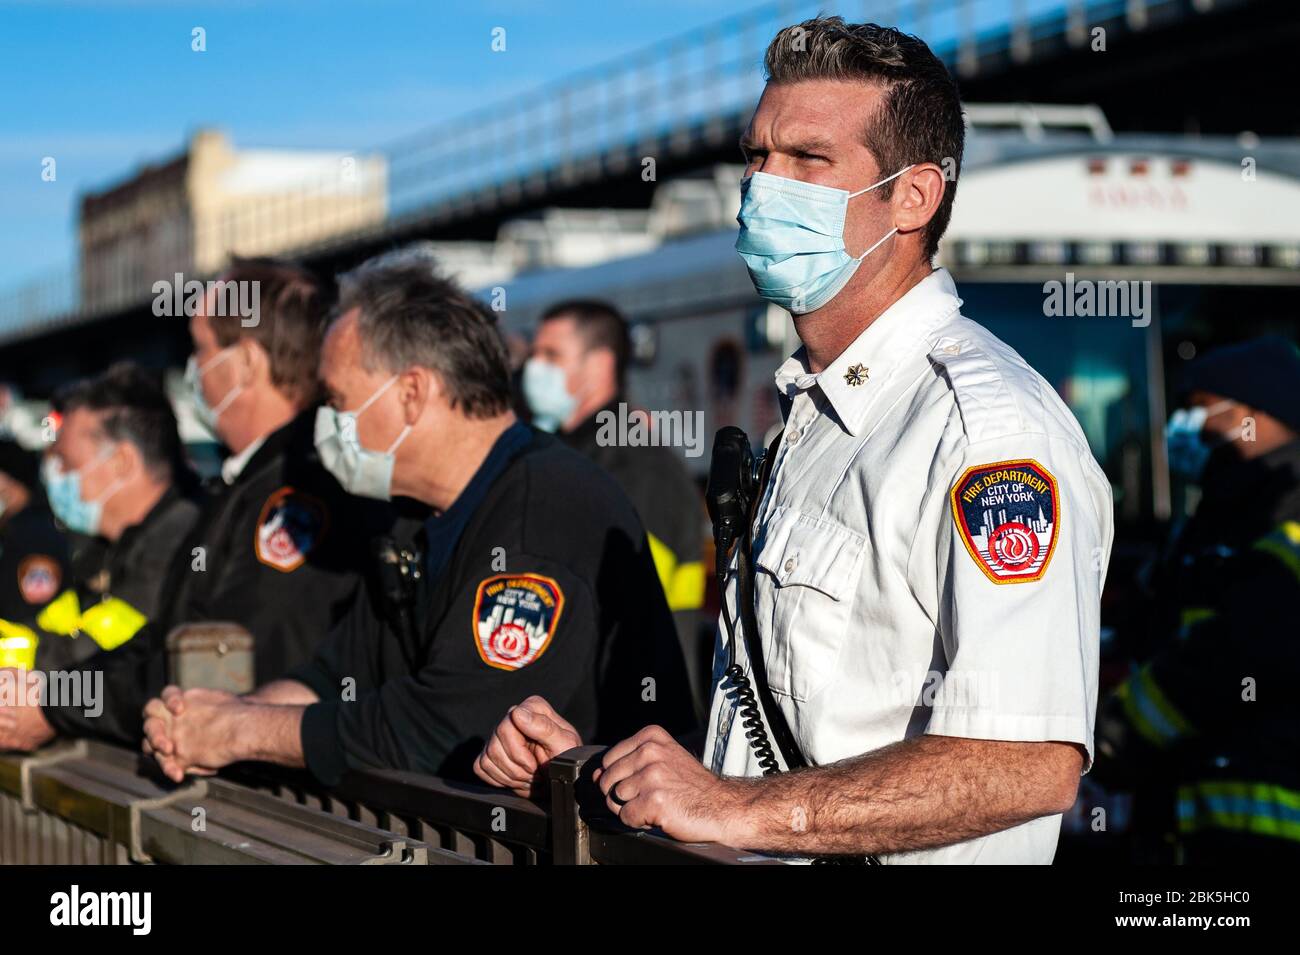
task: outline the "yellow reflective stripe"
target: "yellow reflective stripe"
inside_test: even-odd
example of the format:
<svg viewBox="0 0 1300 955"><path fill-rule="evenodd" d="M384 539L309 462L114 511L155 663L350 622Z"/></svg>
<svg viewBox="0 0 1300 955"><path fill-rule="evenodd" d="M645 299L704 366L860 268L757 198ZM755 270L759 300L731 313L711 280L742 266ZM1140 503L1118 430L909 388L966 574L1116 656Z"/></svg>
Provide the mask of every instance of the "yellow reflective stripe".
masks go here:
<svg viewBox="0 0 1300 955"><path fill-rule="evenodd" d="M666 591L669 607L674 611L699 609L703 606L706 580L704 563L699 560L680 564L673 578L671 588Z"/></svg>
<svg viewBox="0 0 1300 955"><path fill-rule="evenodd" d="M666 594L669 588L678 563L675 553L653 534L647 532L647 537L658 576Z"/></svg>
<svg viewBox="0 0 1300 955"><path fill-rule="evenodd" d="M1289 568L1296 577L1300 579L1300 522L1288 521L1282 524L1272 533L1255 544L1254 548L1277 557L1285 565Z"/></svg>
<svg viewBox="0 0 1300 955"><path fill-rule="evenodd" d="M35 664L35 656L38 638L35 632L23 625L0 619L0 667L14 667L24 669L33 669Z"/></svg>
<svg viewBox="0 0 1300 955"><path fill-rule="evenodd" d="M656 536L647 531L647 537L658 576L670 609L674 611L697 609L703 605L705 585L705 573L703 563L699 561L680 563L676 554Z"/></svg>
<svg viewBox="0 0 1300 955"><path fill-rule="evenodd" d="M131 639L147 621L146 617L128 603L120 598L109 598L92 606L81 616L80 629L88 635L103 649L112 650Z"/></svg>
<svg viewBox="0 0 1300 955"><path fill-rule="evenodd" d="M47 605L37 617L37 624L48 632L67 636L75 633L79 626L81 615L78 597L75 590L69 589Z"/></svg>
<svg viewBox="0 0 1300 955"><path fill-rule="evenodd" d="M1133 677L1123 683L1116 692L1121 700L1128 719L1141 735L1154 745L1163 748L1181 737L1193 734L1194 730L1191 725L1169 700L1151 676L1149 667L1144 667Z"/></svg>
<svg viewBox="0 0 1300 955"><path fill-rule="evenodd" d="M1265 783L1214 781L1180 786L1178 792L1178 824L1180 832L1194 832L1208 828L1233 830L1300 841L1300 792Z"/></svg>

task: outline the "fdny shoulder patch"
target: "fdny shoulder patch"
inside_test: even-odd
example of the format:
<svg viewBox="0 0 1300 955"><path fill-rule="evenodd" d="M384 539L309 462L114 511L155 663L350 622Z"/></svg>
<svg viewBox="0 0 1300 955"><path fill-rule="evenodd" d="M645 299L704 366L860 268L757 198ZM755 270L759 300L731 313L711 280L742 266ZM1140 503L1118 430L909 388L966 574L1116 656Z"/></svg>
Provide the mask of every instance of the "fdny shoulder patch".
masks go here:
<svg viewBox="0 0 1300 955"><path fill-rule="evenodd" d="M17 575L19 592L23 600L29 604L37 605L48 603L58 593L61 582L61 572L58 562L49 556L41 554L27 556L19 565Z"/></svg>
<svg viewBox="0 0 1300 955"><path fill-rule="evenodd" d="M474 606L473 621L475 644L480 656L487 665L501 670L517 670L537 660L547 648L558 624L564 603L564 596L556 580L536 574L499 574L483 580L478 587Z"/></svg>
<svg viewBox="0 0 1300 955"><path fill-rule="evenodd" d="M260 562L286 573L294 571L304 563L307 555L326 531L327 513L321 502L286 485L272 493L263 505L255 530L255 555Z"/></svg>
<svg viewBox="0 0 1300 955"><path fill-rule="evenodd" d="M1029 582L1041 579L1049 563L1056 543L1060 514L1057 482L1048 470L1031 458L980 465L966 469L951 491L952 510L958 532L968 552L989 579L998 584Z"/></svg>

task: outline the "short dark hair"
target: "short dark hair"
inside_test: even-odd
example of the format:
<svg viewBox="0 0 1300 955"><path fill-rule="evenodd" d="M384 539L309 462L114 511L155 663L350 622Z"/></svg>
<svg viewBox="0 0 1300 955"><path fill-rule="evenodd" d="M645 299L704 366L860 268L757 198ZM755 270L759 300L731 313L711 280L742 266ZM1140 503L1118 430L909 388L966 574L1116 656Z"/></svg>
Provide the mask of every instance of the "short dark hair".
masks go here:
<svg viewBox="0 0 1300 955"><path fill-rule="evenodd" d="M131 362L118 362L97 376L72 383L59 390L52 398L52 407L62 415L81 409L101 414L98 429L102 438L114 442L125 441L137 448L150 474L158 480L173 481L185 468L175 413L158 376Z"/></svg>
<svg viewBox="0 0 1300 955"><path fill-rule="evenodd" d="M769 83L792 83L807 80L856 80L878 85L883 91L883 105L863 132L864 142L877 161L883 177L916 163L937 163L951 173L941 203L925 229L925 254L932 259L950 220L964 146L965 126L957 84L943 63L920 38L875 23L847 24L841 16L815 18L781 29L765 53L765 71ZM893 181L880 187L876 194L884 201L892 196Z"/></svg>
<svg viewBox="0 0 1300 955"><path fill-rule="evenodd" d="M623 386L631 351L628 322L619 310L609 302L593 299L571 299L558 302L547 308L540 318L540 322L561 318L572 318L588 349L607 348L614 354L618 385Z"/></svg>
<svg viewBox="0 0 1300 955"><path fill-rule="evenodd" d="M429 262L402 261L383 256L339 277L340 298L334 313L336 319L358 308L358 329L362 343L362 365L369 370L381 369L396 373L415 365L427 368L437 373L453 407L470 418L489 418L503 413L510 408L510 374L505 346L491 312L453 281L436 273Z"/></svg>
<svg viewBox="0 0 1300 955"><path fill-rule="evenodd" d="M330 295L318 276L301 266L272 258L235 258L220 275L226 282L258 282L258 322L247 326L238 318L210 318L209 322L219 346L228 347L247 337L259 343L268 355L271 383L300 409L308 408L319 399L318 365Z"/></svg>

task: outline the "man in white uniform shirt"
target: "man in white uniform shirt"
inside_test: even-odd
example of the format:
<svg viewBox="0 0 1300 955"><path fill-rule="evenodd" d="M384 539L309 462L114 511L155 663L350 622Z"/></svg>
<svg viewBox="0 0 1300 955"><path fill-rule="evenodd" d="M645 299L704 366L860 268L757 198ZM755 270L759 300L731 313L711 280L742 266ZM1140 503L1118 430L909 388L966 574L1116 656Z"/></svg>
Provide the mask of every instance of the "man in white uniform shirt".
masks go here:
<svg viewBox="0 0 1300 955"><path fill-rule="evenodd" d="M768 685L808 767L765 777L738 715L725 638L719 641L703 763L654 726L609 749L596 776L612 810L629 826L660 828L675 837L798 856L876 854L883 862L1051 862L1061 822L1091 761L1096 703L1100 596L1112 540L1111 489L1074 418L1050 386L1009 347L963 316L950 275L930 264L951 211L965 132L955 83L923 42L890 29L823 18L781 30L766 53L768 84L742 143L748 160L737 245L760 295L791 310L803 346L776 374L786 426L753 524L754 606ZM549 759L581 741L546 701L533 697L510 711L479 758L478 772L489 781L524 793ZM734 572L726 592L732 619L739 618ZM753 674L738 632L737 662Z"/></svg>

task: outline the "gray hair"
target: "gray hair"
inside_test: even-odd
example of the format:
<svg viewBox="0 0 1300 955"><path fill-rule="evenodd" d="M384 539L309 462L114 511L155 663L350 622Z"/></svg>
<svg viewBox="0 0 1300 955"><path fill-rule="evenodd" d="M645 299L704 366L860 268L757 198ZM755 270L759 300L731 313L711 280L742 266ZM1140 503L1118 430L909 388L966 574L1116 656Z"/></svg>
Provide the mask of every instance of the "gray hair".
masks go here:
<svg viewBox="0 0 1300 955"><path fill-rule="evenodd" d="M416 365L437 373L453 406L469 417L486 418L501 414L510 407L510 375L505 346L492 315L481 304L451 280L437 275L429 263L383 256L339 277L340 299L335 311L336 318L358 308L358 330L362 344L362 366L368 371L384 370L396 374Z"/></svg>

